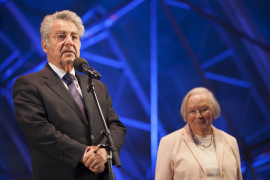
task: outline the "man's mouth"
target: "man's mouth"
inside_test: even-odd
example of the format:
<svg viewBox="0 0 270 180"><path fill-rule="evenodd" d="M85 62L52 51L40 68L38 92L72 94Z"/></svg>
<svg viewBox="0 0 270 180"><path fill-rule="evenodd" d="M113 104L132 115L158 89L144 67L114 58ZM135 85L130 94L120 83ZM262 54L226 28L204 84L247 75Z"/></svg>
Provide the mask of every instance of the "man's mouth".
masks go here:
<svg viewBox="0 0 270 180"><path fill-rule="evenodd" d="M66 53L71 53L75 54L75 52L70 50L67 50L65 51L61 54Z"/></svg>
<svg viewBox="0 0 270 180"><path fill-rule="evenodd" d="M63 54L67 54L69 57L71 53L72 54L76 57L76 55L75 51L71 50L64 50L61 54L61 58L63 55Z"/></svg>

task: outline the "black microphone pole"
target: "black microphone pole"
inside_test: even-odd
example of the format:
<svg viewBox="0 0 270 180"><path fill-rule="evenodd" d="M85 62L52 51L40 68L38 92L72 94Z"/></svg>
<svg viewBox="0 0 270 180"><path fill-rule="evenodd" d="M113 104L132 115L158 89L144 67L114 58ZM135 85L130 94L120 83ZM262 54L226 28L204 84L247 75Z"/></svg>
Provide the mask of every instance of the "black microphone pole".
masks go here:
<svg viewBox="0 0 270 180"><path fill-rule="evenodd" d="M92 80L95 79L99 79L102 77L101 76L95 69L88 66L88 62L84 59L80 57L78 58L77 58L73 61L73 65L76 70L80 72L84 72L88 77L88 84L87 89L89 93L91 91L93 95L100 114L105 131L102 131L103 136L105 134L109 142L109 145L106 147L107 155L109 170L109 180L115 180L112 168L112 158L113 158L118 168L121 167L121 163L119 159L119 156L115 147L113 141L111 137L111 134L108 128L98 100L96 93L94 84Z"/></svg>
<svg viewBox="0 0 270 180"><path fill-rule="evenodd" d="M109 144L107 148L106 147L107 152L107 156L109 169L109 180L115 180L112 167L112 156L118 168L121 167L121 163L119 159L119 156L114 145L113 141L111 137L111 134L108 128L102 112L98 99L96 93L94 84L92 80L93 79L92 76L88 76L88 84L87 89L89 93L91 91L93 95L97 106L102 120L104 126L105 132L102 133L106 135L106 136L109 141Z"/></svg>

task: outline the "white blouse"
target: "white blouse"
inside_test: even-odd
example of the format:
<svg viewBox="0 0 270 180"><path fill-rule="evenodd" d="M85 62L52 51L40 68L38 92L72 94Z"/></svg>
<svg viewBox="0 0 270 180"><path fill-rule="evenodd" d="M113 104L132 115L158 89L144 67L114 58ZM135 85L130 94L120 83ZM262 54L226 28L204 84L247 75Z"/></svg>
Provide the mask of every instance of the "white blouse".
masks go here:
<svg viewBox="0 0 270 180"><path fill-rule="evenodd" d="M206 148L202 146L198 145L197 146L198 148L204 163L205 168L207 175L207 180L221 180L221 176L220 173L216 156L215 148L214 143L214 139L210 147ZM208 146L210 143L211 139L211 135L208 135L205 137L204 138L198 135L194 135L198 138L202 145Z"/></svg>

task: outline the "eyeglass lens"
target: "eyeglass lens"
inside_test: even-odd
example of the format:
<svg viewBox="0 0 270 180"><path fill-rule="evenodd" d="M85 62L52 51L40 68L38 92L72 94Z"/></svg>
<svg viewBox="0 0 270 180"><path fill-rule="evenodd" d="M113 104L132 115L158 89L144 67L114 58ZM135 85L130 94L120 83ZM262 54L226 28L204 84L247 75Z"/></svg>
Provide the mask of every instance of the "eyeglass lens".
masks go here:
<svg viewBox="0 0 270 180"><path fill-rule="evenodd" d="M67 35L65 34L59 34L54 37L56 37L56 41L62 42L63 41L67 38ZM79 35L72 35L70 36L73 42L79 42L80 40L80 39Z"/></svg>

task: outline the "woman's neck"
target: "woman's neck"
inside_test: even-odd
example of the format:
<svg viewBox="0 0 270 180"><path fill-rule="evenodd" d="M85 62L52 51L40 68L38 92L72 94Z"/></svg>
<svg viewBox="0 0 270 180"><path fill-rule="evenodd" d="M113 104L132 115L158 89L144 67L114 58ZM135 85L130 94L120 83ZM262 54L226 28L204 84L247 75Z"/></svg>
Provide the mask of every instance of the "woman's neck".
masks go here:
<svg viewBox="0 0 270 180"><path fill-rule="evenodd" d="M201 130L191 129L191 126L190 128L196 136L197 135L198 135L202 137L206 137L206 136L211 134L211 127L207 128Z"/></svg>

